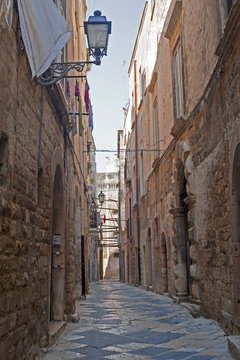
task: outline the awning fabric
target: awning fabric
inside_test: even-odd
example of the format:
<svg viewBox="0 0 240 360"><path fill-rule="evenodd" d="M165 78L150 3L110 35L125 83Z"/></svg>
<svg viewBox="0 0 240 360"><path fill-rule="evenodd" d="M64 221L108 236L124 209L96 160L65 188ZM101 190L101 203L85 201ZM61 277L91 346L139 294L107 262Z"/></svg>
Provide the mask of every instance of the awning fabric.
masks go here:
<svg viewBox="0 0 240 360"><path fill-rule="evenodd" d="M27 54L32 72L32 76L39 76L45 72L56 57L61 51L70 38L72 33L66 21L52 0L18 0L19 16L22 35Z"/></svg>

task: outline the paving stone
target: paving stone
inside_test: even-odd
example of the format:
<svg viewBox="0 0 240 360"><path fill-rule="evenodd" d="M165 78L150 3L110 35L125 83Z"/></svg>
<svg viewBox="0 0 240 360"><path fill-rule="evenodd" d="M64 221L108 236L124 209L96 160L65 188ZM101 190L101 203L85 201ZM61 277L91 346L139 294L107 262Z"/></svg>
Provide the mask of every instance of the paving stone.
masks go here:
<svg viewBox="0 0 240 360"><path fill-rule="evenodd" d="M140 349L132 351L131 353L135 354L144 355L153 356L168 352L172 350L171 348L166 348L162 347L162 348L154 346L155 347L147 347Z"/></svg>
<svg viewBox="0 0 240 360"><path fill-rule="evenodd" d="M180 360L189 359L189 355L190 356L194 353L189 352L175 351L172 351L162 354L161 355L156 357L156 359L167 360Z"/></svg>
<svg viewBox="0 0 240 360"><path fill-rule="evenodd" d="M91 283L90 292L86 300L78 302L78 312L80 316L80 322L76 324L69 323L66 329L60 336L55 345L48 349L41 359L48 360L69 360L73 359L96 360L106 359L113 360L135 360L139 359L146 360L150 359L173 360L233 360L227 349L227 336L217 323L210 319L199 318L195 320L186 308L173 302L166 296L153 293L121 283L108 281Z"/></svg>

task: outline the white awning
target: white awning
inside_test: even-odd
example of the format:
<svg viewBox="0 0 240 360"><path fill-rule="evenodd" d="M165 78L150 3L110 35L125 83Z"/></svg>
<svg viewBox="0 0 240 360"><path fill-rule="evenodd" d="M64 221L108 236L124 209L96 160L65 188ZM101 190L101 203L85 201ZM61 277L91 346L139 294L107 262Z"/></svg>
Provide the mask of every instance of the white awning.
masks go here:
<svg viewBox="0 0 240 360"><path fill-rule="evenodd" d="M39 76L45 72L56 57L61 51L70 38L72 33L65 19L61 14L57 7L52 0L18 0L18 4L21 30L23 39L33 76Z"/></svg>

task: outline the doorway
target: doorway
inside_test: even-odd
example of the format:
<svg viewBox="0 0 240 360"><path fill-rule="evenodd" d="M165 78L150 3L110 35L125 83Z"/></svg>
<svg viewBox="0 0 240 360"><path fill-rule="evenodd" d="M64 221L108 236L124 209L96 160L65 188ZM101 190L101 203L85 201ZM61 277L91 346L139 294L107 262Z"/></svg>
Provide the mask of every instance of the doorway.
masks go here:
<svg viewBox="0 0 240 360"><path fill-rule="evenodd" d="M53 205L52 228L51 257L50 278L50 321L59 321L63 320L64 310L64 281L65 269L64 265L65 261L64 240L64 207L63 190L62 173L59 164L56 168L54 179L53 198Z"/></svg>
<svg viewBox="0 0 240 360"><path fill-rule="evenodd" d="M167 249L167 245L166 238L164 233L162 233L161 236L161 248L162 264L161 271L163 278L162 277L163 283L162 292L164 293L168 293L168 261L167 256L168 254Z"/></svg>
<svg viewBox="0 0 240 360"><path fill-rule="evenodd" d="M152 285L152 241L151 234L151 230L149 227L148 231L148 235L146 245L146 265L145 265L147 269L147 287L151 287Z"/></svg>
<svg viewBox="0 0 240 360"><path fill-rule="evenodd" d="M188 214L189 208L185 201L188 195L187 192L187 181L185 176L184 167L181 162L178 173L177 186L177 206L181 215L179 217L177 229L179 240L179 244L180 258L182 263L185 263L186 279L186 288L187 296L191 296L192 292L192 279L190 275L191 258L190 257L190 249L191 243L188 234Z"/></svg>
<svg viewBox="0 0 240 360"><path fill-rule="evenodd" d="M232 235L233 247L233 291L234 313L234 322L237 327L240 328L240 184L240 144L238 145L235 152L233 165L232 180Z"/></svg>

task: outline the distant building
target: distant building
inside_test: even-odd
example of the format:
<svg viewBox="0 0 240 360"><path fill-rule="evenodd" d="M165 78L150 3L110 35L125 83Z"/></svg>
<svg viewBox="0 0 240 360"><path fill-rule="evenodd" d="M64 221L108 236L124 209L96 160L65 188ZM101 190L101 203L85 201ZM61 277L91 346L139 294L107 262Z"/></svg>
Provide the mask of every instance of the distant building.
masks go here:
<svg viewBox="0 0 240 360"><path fill-rule="evenodd" d="M89 128L88 136L87 151L88 159L87 163L88 185L88 216L89 222L88 245L88 276L89 282L95 281L99 280L98 249L98 242L99 236L98 232L97 213L97 178L96 166L95 151L96 150L95 143L91 131ZM96 222L95 227L91 228L90 220L92 215L90 211L94 211L95 220Z"/></svg>
<svg viewBox="0 0 240 360"><path fill-rule="evenodd" d="M119 236L119 227L118 223L119 219L118 214L118 205L119 187L118 172L106 172L102 173L97 173L97 189L98 194L101 190L105 195L105 201L102 207L100 207L101 220L102 226L101 225L100 243L102 247L101 252L102 252L99 257L100 261L100 265L102 269L101 272L103 279L106 275L106 272L108 267L110 258L114 253L119 254L118 244ZM109 276L118 277L118 271L119 271L118 267L114 269L114 275L111 271L111 275L107 274Z"/></svg>

